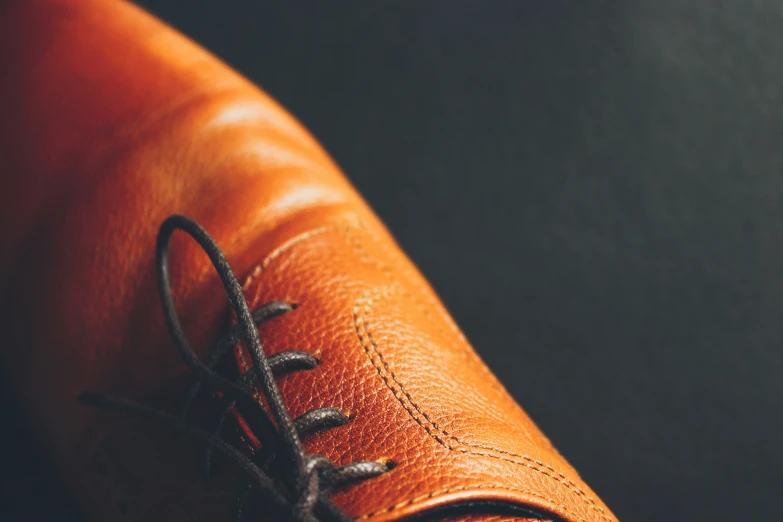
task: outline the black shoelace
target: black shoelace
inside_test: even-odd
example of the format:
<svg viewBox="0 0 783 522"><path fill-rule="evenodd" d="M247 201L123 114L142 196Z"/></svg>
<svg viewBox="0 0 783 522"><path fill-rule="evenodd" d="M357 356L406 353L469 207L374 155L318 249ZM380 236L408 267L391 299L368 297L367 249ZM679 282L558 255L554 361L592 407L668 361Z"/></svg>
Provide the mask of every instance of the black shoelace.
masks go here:
<svg viewBox="0 0 783 522"><path fill-rule="evenodd" d="M239 282L217 244L202 227L189 218L175 215L165 220L158 233L156 249L159 292L167 325L180 356L189 368L194 383L183 394L177 414L162 411L115 396L85 392L78 396L83 404L102 407L152 418L205 445L203 467L207 478L212 474L212 454L217 453L243 470L248 478L239 491L236 520L244 520L259 499L267 502L289 519L298 522L335 521L347 522L351 519L329 500L328 491L341 486L375 477L391 469L393 463L369 461L337 466L324 456L307 453L300 439L301 434L344 424L351 419L336 408L320 408L312 410L295 419L288 412L274 377L285 372L313 369L320 361L308 352L290 350L266 357L256 326L265 321L294 310L296 305L278 301L267 303L251 313ZM192 350L181 327L171 291L168 262L171 236L177 229L188 233L207 254L221 279L238 323L224 335L202 361ZM226 420L235 407L263 445L257 455L249 456L220 436ZM188 424L186 420L190 406L203 386L220 401L220 411L211 432ZM254 366L234 381L221 375L214 369L239 341L244 341ZM250 388L254 385L265 396L269 412L252 396Z"/></svg>

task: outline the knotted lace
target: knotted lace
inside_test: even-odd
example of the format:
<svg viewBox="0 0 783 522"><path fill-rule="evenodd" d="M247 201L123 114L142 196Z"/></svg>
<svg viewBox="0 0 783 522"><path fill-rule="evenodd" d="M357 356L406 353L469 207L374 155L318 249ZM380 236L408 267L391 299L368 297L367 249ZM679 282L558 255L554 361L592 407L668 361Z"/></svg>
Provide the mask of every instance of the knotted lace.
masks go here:
<svg viewBox="0 0 783 522"><path fill-rule="evenodd" d="M163 423L205 445L203 467L206 477L213 475L212 454L217 453L243 470L248 479L240 488L235 520L245 520L259 500L267 502L294 522L339 521L346 522L351 519L329 500L328 491L338 487L377 476L391 469L391 463L370 461L337 466L324 456L307 453L301 441L300 434L344 424L351 419L337 408L319 408L308 412L295 419L288 413L274 376L285 372L313 369L320 361L308 352L289 350L270 356L265 354L257 329L259 324L295 309L293 304L276 301L265 304L251 313L240 284L217 244L202 227L187 217L175 215L165 220L159 231L156 244L158 286L166 323L180 356L190 370L192 385L184 392L177 413L169 413L114 396L85 392L78 396L82 403L145 416ZM169 271L170 240L175 230L182 230L191 236L208 255L222 282L236 318L236 325L221 337L203 361L193 352L182 329L172 296ZM258 454L249 456L220 436L226 420L235 408L263 444ZM211 431L187 424L189 407L203 386L220 402L220 410ZM217 373L215 367L238 342L243 342L254 365L236 380ZM265 397L267 408L254 398L251 392L252 385Z"/></svg>

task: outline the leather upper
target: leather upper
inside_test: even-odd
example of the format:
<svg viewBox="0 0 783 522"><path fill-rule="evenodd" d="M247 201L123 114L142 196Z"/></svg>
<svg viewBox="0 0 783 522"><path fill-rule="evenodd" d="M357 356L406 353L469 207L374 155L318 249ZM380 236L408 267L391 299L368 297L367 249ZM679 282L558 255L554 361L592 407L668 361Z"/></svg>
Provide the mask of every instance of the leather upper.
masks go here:
<svg viewBox="0 0 783 522"><path fill-rule="evenodd" d="M38 432L86 510L97 520L127 517L149 520L223 519L220 487L202 484L195 464L185 463L197 450L152 424L82 408L73 398L77 392L91 388L166 406L181 386L183 368L164 325L155 285L154 245L157 228L170 213L186 214L202 224L218 242L243 283L250 309L276 299L296 302L297 310L261 325L259 332L269 354L293 348L314 353L322 362L316 369L284 375L277 381L293 417L319 407L335 407L350 413L350 423L305 436L307 451L323 454L337 464L390 458L397 466L385 475L336 491L331 499L356 520L393 520L449 505L473 502L482 522L514 519L494 512L513 505L572 522L611 522L615 518L548 441L477 356L424 279L324 151L295 120L265 94L181 35L128 3L93 0L10 2L0 8L3 72L0 147L5 174L0 202L5 249L0 264L4 304L12 311L3 319L10 341L1 354L3 363ZM226 296L205 255L187 238L174 236L172 270L177 305L187 334L197 352L204 355L226 324ZM249 367L248 355L238 346L233 354L240 374Z"/></svg>

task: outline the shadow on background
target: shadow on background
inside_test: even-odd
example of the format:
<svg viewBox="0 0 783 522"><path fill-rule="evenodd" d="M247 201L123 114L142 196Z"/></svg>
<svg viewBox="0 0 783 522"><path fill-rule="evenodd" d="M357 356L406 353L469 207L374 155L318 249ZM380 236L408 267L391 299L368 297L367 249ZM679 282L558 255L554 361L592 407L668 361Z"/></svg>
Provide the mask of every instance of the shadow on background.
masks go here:
<svg viewBox="0 0 783 522"><path fill-rule="evenodd" d="M783 0L740 2L732 0L598 0L591 2L317 2L295 5L280 1L184 2L147 0L141 3L207 47L269 91L304 122L334 156L432 282L481 355L564 454L623 521L772 519L783 482L783 93ZM67 497L43 477L50 472L44 459L23 457L5 447L19 485L3 486L13 513L67 514ZM50 490L54 498L31 497Z"/></svg>

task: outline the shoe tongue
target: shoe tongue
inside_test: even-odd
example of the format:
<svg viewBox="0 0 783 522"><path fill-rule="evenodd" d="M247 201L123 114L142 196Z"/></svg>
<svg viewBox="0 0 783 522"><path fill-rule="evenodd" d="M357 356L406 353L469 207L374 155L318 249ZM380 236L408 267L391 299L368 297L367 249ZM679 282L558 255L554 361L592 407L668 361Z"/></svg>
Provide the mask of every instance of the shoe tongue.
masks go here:
<svg viewBox="0 0 783 522"><path fill-rule="evenodd" d="M349 423L302 436L307 452L324 455L337 466L363 461L393 461L393 469L382 476L332 491L332 501L357 520L394 520L430 510L517 514L520 519L553 517L575 522L612 522L612 514L563 459L473 351L427 284L378 223L349 219L289 234L273 252L263 255L243 284L251 310L276 299L296 303L297 309L258 327L267 355L289 350L304 350L317 356L321 362L315 369L285 373L276 379L288 410L294 418L318 408L335 407L350 415ZM249 370L253 363L244 348L236 347L235 358L240 374ZM246 435L254 438L245 424Z"/></svg>

